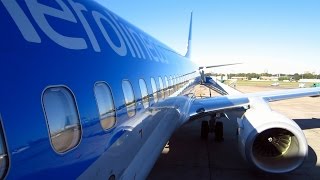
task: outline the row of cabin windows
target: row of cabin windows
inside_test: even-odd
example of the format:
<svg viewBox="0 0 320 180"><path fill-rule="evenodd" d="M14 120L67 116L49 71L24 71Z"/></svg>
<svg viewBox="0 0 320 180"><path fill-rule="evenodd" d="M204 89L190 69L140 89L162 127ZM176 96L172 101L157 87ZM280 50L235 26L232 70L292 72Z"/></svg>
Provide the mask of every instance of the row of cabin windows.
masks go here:
<svg viewBox="0 0 320 180"><path fill-rule="evenodd" d="M49 129L51 143L56 152L60 153L64 153L78 145L81 137L82 137L82 132L79 115L74 94L72 92L69 88L62 86L48 87L43 93L42 100L44 111ZM94 86L94 92L99 113L101 126L106 130L115 126L116 120L116 112L110 87L105 82L97 82ZM0 164L1 165L0 172L0 179L3 179L8 171L9 163L9 157L5 141L5 137L2 126L2 121L0 115L0 157L1 155ZM167 77L165 77L163 82L161 77L159 77L159 92L157 89L155 82L156 80L152 78L152 87L154 96L159 99L167 97L173 92L173 84L175 84L170 76L169 82ZM132 87L129 81L125 80L122 84L129 116L134 116L135 112L135 102ZM149 97L146 84L143 79L139 79L139 83L143 105L146 109L149 105ZM175 86L180 87L185 81L180 79Z"/></svg>
<svg viewBox="0 0 320 180"><path fill-rule="evenodd" d="M49 87L44 91L42 101L50 136L51 143L56 152L63 153L75 147L79 144L82 134L80 119L74 94L72 92L68 87L62 86L57 86L53 87ZM104 82L97 82L94 86L94 92L100 119L100 123L103 129L107 130L114 127L116 123L116 111L113 98L110 87ZM158 80L159 84L159 91L156 85L156 80L151 77L151 85L154 102L158 102L158 100L163 99L176 91L179 87L183 85L186 81L183 82L172 80L171 75L169 79L165 76L164 81L160 76ZM136 106L134 92L131 83L127 80L123 80L122 85L128 116L133 117L136 113ZM139 79L139 85L141 93L142 103L145 109L150 106L149 95L146 83L144 79Z"/></svg>

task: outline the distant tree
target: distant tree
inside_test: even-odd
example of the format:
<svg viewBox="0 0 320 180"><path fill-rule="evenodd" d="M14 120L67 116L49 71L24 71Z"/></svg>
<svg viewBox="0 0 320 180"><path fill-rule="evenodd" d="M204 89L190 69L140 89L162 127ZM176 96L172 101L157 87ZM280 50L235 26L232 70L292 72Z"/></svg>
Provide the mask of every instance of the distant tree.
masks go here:
<svg viewBox="0 0 320 180"><path fill-rule="evenodd" d="M291 80L297 81L303 78L306 79L315 79L320 78L320 76L319 74L311 73L297 74L299 73L289 74L274 74L274 75L267 73L260 73L262 74L254 73L230 73L229 75L228 73L228 78L237 77L247 77L250 81L252 78L256 78L258 79L262 76L276 76L280 75L279 80L288 80L293 81ZM222 76L224 76L224 74L220 73L207 73L207 75Z"/></svg>
<svg viewBox="0 0 320 180"><path fill-rule="evenodd" d="M316 75L315 75L311 73L304 73L303 76L304 79L316 79Z"/></svg>
<svg viewBox="0 0 320 180"><path fill-rule="evenodd" d="M260 78L260 74L254 73L249 73L249 75L250 79L255 78Z"/></svg>
<svg viewBox="0 0 320 180"><path fill-rule="evenodd" d="M280 82L281 81L286 80L290 80L290 77L286 76L282 76L278 78Z"/></svg>
<svg viewBox="0 0 320 180"><path fill-rule="evenodd" d="M298 73L294 73L296 74L293 74L293 78L296 82L297 81L301 79L301 77Z"/></svg>
<svg viewBox="0 0 320 180"><path fill-rule="evenodd" d="M261 73L261 76L270 76L268 77L272 76L272 74L266 73Z"/></svg>

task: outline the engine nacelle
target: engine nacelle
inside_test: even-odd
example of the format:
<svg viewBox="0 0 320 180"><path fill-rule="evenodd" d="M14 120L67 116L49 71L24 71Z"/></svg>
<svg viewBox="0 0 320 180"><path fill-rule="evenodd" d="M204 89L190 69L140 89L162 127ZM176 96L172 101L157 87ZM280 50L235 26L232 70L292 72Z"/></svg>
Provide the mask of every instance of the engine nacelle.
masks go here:
<svg viewBox="0 0 320 180"><path fill-rule="evenodd" d="M261 170L272 173L285 173L296 169L302 164L308 152L308 145L303 132L299 126L292 120L277 112L273 111L269 108L258 108L259 110L252 108L245 112L245 114L240 118L238 120L239 130L238 128L239 136L239 141L240 151L246 160Z"/></svg>

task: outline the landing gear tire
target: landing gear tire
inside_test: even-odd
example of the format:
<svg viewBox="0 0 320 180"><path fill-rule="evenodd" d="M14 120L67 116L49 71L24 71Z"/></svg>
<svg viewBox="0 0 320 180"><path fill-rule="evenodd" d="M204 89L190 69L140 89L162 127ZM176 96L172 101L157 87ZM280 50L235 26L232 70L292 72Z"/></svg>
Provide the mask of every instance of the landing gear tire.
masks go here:
<svg viewBox="0 0 320 180"><path fill-rule="evenodd" d="M213 118L212 118L208 121L209 125L209 132L212 133L213 133L215 129L215 125L216 121L215 117Z"/></svg>
<svg viewBox="0 0 320 180"><path fill-rule="evenodd" d="M206 140L208 139L209 130L209 126L208 121L202 121L201 128L201 139Z"/></svg>
<svg viewBox="0 0 320 180"><path fill-rule="evenodd" d="M223 122L219 122L221 121L217 122L216 121L215 130L215 141L216 141L220 142L224 140L223 135Z"/></svg>

